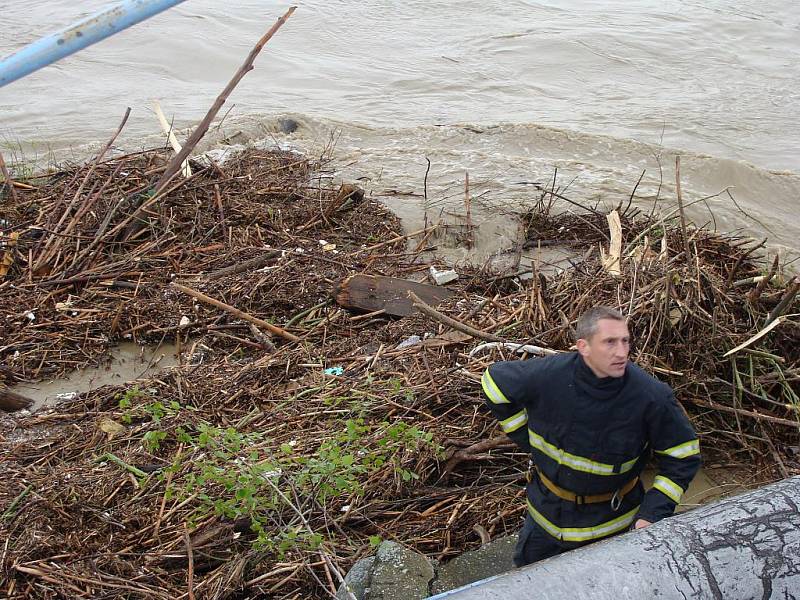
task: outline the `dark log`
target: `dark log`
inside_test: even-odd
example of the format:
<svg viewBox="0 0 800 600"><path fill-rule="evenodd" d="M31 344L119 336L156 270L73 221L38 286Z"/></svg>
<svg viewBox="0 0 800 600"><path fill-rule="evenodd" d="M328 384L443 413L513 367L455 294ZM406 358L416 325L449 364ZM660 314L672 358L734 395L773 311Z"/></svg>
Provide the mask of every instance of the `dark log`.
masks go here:
<svg viewBox="0 0 800 600"><path fill-rule="evenodd" d="M709 599L714 600L741 600L755 598L796 598L800 587L800 512L797 507L800 494L800 475L792 478L658 522L644 529L631 532L557 556L553 558L432 597L450 600L535 599L566 600L637 600L648 598L663 600Z"/></svg>
<svg viewBox="0 0 800 600"><path fill-rule="evenodd" d="M11 412L23 409L28 408L35 402L29 398L11 391L11 390L3 386L0 386L0 410Z"/></svg>
<svg viewBox="0 0 800 600"><path fill-rule="evenodd" d="M408 316L416 310L408 294L410 290L429 305L437 305L443 300L454 295L453 291L441 287L410 281L403 279L381 276L372 276L359 274L351 276L340 282L335 291L335 301L344 308L372 312L383 310L387 314L395 316Z"/></svg>

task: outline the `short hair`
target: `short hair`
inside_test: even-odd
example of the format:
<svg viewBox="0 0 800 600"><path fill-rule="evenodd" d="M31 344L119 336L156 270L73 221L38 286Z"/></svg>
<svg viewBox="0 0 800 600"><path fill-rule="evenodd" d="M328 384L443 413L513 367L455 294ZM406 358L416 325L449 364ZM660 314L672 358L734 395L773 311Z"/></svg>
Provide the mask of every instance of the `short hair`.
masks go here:
<svg viewBox="0 0 800 600"><path fill-rule="evenodd" d="M591 308L584 312L579 318L577 322L575 334L577 339L589 339L597 332L599 320L608 319L625 322L626 318L617 310L607 306L599 305Z"/></svg>

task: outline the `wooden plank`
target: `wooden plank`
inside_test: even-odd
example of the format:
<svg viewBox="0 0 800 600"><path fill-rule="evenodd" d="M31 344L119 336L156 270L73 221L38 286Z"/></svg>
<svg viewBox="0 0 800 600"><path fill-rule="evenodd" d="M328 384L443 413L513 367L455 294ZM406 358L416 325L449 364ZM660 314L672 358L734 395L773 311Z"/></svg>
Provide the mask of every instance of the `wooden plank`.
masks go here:
<svg viewBox="0 0 800 600"><path fill-rule="evenodd" d="M336 303L345 308L371 312L382 310L387 314L395 316L407 316L417 311L409 297L409 291L413 293L430 305L438 305L441 301L454 295L452 290L445 288L398 278L358 274L349 277L340 282L335 291Z"/></svg>
<svg viewBox="0 0 800 600"><path fill-rule="evenodd" d="M0 410L10 412L30 407L33 404L33 400L12 391L4 386L0 385Z"/></svg>

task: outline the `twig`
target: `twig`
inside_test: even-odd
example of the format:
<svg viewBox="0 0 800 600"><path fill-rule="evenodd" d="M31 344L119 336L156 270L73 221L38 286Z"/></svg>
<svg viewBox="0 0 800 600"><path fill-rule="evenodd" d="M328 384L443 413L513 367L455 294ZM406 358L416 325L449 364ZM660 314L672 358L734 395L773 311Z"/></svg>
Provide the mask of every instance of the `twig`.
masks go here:
<svg viewBox="0 0 800 600"><path fill-rule="evenodd" d="M0 172L2 172L4 179L4 185L7 185L11 196L12 202L16 205L18 201L15 188L14 181L12 180L3 157L2 153L0 153Z"/></svg>
<svg viewBox="0 0 800 600"><path fill-rule="evenodd" d="M194 587L194 561L192 543L188 531L188 529L184 528L183 536L185 545L187 550L188 563L187 574L187 591L189 600L195 600Z"/></svg>
<svg viewBox="0 0 800 600"><path fill-rule="evenodd" d="M770 282L777 272L779 265L779 255L776 254L769 272L766 276L761 278L758 282L757 286L748 294L748 299L752 302L756 302L760 297L767 284Z"/></svg>
<svg viewBox="0 0 800 600"><path fill-rule="evenodd" d="M111 453L106 453L96 458L94 462L112 462L117 465L128 471L137 477L144 478L148 476L147 473L136 467L127 463Z"/></svg>
<svg viewBox="0 0 800 600"><path fill-rule="evenodd" d="M452 328L477 338L492 342L506 342L507 340L496 335L479 330L444 315L427 304L411 291L409 291L408 296L412 301L415 307L427 315L447 325Z"/></svg>
<svg viewBox="0 0 800 600"><path fill-rule="evenodd" d="M164 133L167 135L169 142L175 152L179 153L182 148L175 135L173 127L167 120L161 108L160 104L157 100L153 100L153 105L155 113ZM191 169L187 159L181 164L181 169L184 176L188 178L192 175Z"/></svg>
<svg viewBox="0 0 800 600"><path fill-rule="evenodd" d="M696 405L711 409L749 417L757 420L770 422L776 424L787 426L795 428L800 428L800 422L762 414L742 409L725 406L714 402L701 400L697 398L689 397L686 399Z"/></svg>
<svg viewBox="0 0 800 600"><path fill-rule="evenodd" d="M466 246L469 250L473 245L473 227L471 215L471 201L469 179L469 174L467 170L465 173L465 215L467 234Z"/></svg>
<svg viewBox="0 0 800 600"><path fill-rule="evenodd" d="M437 229L438 226L432 226L406 234L397 236L389 240L364 248L357 250L357 252L368 252L389 245L391 245L397 242L405 239L414 237L418 235L427 233L430 231Z"/></svg>
<svg viewBox="0 0 800 600"><path fill-rule="evenodd" d="M214 299L206 295L175 282L169 284L176 289L201 301L221 309L239 318L264 328L273 333L290 341L295 342L299 341L298 337L277 326L242 311L234 307Z"/></svg>
<svg viewBox="0 0 800 600"><path fill-rule="evenodd" d="M800 290L800 276L795 276L788 286L777 306L772 310L767 319L766 324L769 324L776 320L790 305Z"/></svg>
<svg viewBox="0 0 800 600"><path fill-rule="evenodd" d="M254 68L253 62L265 45L296 10L296 7L292 6L277 21L257 43L246 58L242 65L218 97L203 119L184 145L181 151L176 154L167 166L161 177L155 186L155 194L161 192L196 146L204 136L213 120L233 90L245 75Z"/></svg>
<svg viewBox="0 0 800 600"><path fill-rule="evenodd" d="M264 479L292 510L296 513L307 530L313 535L314 532L306 518L296 505L285 495L269 477L265 477ZM321 547L319 551L326 564L336 576L339 581L340 585L344 586L345 592L350 600L357 600L355 596L345 584L345 580L340 571L334 564L326 552Z"/></svg>
<svg viewBox="0 0 800 600"><path fill-rule="evenodd" d="M282 251L270 251L259 256L212 272L206 275L206 280L216 280L227 276L249 271L253 271L262 267L272 260L282 255Z"/></svg>
<svg viewBox="0 0 800 600"><path fill-rule="evenodd" d="M518 353L524 353L542 355L551 355L558 354L557 351L539 346L527 344L520 344L508 342L486 342L488 343L481 344L472 349L469 354L470 358L482 351L486 349L502 347Z"/></svg>
<svg viewBox="0 0 800 600"><path fill-rule="evenodd" d="M689 261L691 257L689 241L687 231L685 212L683 202L681 190L680 169L680 155L676 155L676 165L675 169L676 177L676 189L677 199L680 217L681 231L683 241L685 256L685 260Z"/></svg>

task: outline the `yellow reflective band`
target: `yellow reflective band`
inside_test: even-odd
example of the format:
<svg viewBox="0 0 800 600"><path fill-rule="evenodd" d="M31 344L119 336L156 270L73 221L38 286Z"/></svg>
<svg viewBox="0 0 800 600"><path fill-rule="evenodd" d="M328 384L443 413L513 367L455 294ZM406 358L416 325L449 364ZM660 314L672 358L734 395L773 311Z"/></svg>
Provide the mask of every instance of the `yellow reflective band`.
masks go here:
<svg viewBox="0 0 800 600"><path fill-rule="evenodd" d="M506 404L511 402L507 399L497 386L491 377L487 368L481 380L483 391L493 404Z"/></svg>
<svg viewBox="0 0 800 600"><path fill-rule="evenodd" d="M634 467L640 457L636 457L620 465L619 471L615 471L615 465L607 464L594 461L587 458L571 454L549 443L541 436L529 429L529 441L532 447L536 448L560 464L577 471L598 475L612 476L628 472Z"/></svg>
<svg viewBox="0 0 800 600"><path fill-rule="evenodd" d="M527 424L527 413L524 408L522 411L500 422L502 430L507 434L515 431Z"/></svg>
<svg viewBox="0 0 800 600"><path fill-rule="evenodd" d="M675 458L680 459L699 454L700 452L698 439L694 439L689 441L664 450L655 450L655 453L661 455L666 455Z"/></svg>
<svg viewBox="0 0 800 600"><path fill-rule="evenodd" d="M527 500L527 508L533 520L552 536L560 540L568 542L583 542L602 538L627 529L633 521L639 509L639 506L615 519L593 527L577 528L562 528L555 525L533 507L529 500Z"/></svg>
<svg viewBox="0 0 800 600"><path fill-rule="evenodd" d="M653 488L659 490L677 504L679 504L685 490L667 477L666 477L660 475L655 477Z"/></svg>

